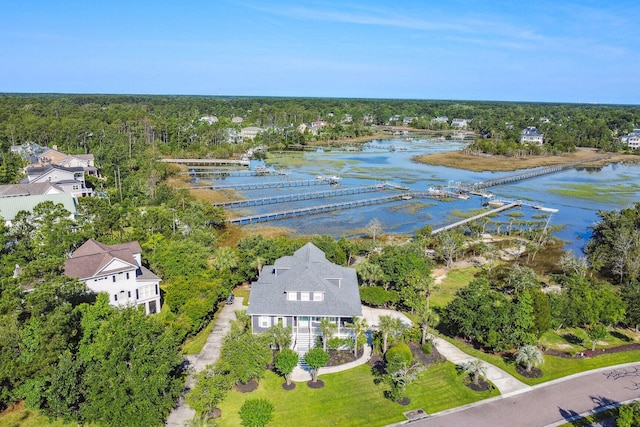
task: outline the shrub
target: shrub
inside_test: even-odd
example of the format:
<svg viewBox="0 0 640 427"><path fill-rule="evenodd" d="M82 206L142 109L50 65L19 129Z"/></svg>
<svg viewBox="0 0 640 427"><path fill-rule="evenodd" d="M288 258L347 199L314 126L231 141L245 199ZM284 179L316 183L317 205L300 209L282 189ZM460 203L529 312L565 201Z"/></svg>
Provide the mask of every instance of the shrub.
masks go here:
<svg viewBox="0 0 640 427"><path fill-rule="evenodd" d="M382 287L374 286L367 287L360 287L360 295L362 302L369 305L379 307L388 304L392 304L398 301L398 293L394 291L385 291Z"/></svg>
<svg viewBox="0 0 640 427"><path fill-rule="evenodd" d="M431 354L432 352L432 342L429 340L427 340L423 346L422 344L422 350L424 354Z"/></svg>
<svg viewBox="0 0 640 427"><path fill-rule="evenodd" d="M274 405L268 399L248 399L242 406L239 413L241 420L241 424L246 427L259 427L266 426L273 418Z"/></svg>
<svg viewBox="0 0 640 427"><path fill-rule="evenodd" d="M385 354L385 359L387 363L388 370L396 370L397 366L409 366L411 362L413 357L410 349L408 345L404 342L400 342L393 345L389 348Z"/></svg>
<svg viewBox="0 0 640 427"><path fill-rule="evenodd" d="M352 339L348 338L333 337L328 340L327 345L328 349L352 349Z"/></svg>

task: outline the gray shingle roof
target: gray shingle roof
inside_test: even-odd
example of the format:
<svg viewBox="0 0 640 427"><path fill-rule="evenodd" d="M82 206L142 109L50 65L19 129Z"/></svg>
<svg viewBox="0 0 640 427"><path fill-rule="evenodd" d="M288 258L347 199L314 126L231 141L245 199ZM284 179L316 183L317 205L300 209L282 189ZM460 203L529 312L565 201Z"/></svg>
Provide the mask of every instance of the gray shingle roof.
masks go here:
<svg viewBox="0 0 640 427"><path fill-rule="evenodd" d="M327 260L323 252L310 242L291 255L276 260L273 266L265 266L262 271L257 281L252 284L247 313L251 315L297 315L320 316L362 316L359 291L356 273L354 269L340 266L333 264ZM287 299L287 292L320 292L324 296L322 301L291 301Z"/></svg>

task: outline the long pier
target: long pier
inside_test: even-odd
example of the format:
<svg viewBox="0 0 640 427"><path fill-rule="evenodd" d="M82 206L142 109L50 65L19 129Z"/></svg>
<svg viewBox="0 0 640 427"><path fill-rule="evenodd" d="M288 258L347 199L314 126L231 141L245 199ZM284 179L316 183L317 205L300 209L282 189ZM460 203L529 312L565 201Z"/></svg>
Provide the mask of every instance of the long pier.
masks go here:
<svg viewBox="0 0 640 427"><path fill-rule="evenodd" d="M343 188L339 188L328 190L313 192L282 195L278 195L260 198L240 200L225 202L214 203L213 205L217 207L233 208L265 205L291 202L349 195L373 192L378 191L383 191L385 187L371 186L359 186L361 187Z"/></svg>
<svg viewBox="0 0 640 427"><path fill-rule="evenodd" d="M183 164L189 166L226 166L230 165L237 166L250 167L250 160L224 159L186 159L182 158L174 159L166 158L164 159L160 159L160 161L166 163Z"/></svg>
<svg viewBox="0 0 640 427"><path fill-rule="evenodd" d="M474 221L484 217L517 207L522 205L521 201L517 201L494 209L474 216L434 230L431 232L432 236L440 233Z"/></svg>
<svg viewBox="0 0 640 427"><path fill-rule="evenodd" d="M361 207L402 200L405 195L401 194L397 194L376 198L372 198L339 203L308 207L283 211L271 213L260 214L235 218L227 219L227 223L242 225L253 223L263 222L283 219L312 214L324 213L339 210Z"/></svg>
<svg viewBox="0 0 640 427"><path fill-rule="evenodd" d="M235 190L250 190L263 189L276 188L299 187L305 186L326 185L332 184L327 180L321 180L316 179L312 180L288 180L269 182L255 182L239 184L219 185L209 185L186 187L188 189L201 189L224 190L228 189Z"/></svg>
<svg viewBox="0 0 640 427"><path fill-rule="evenodd" d="M463 191L469 192L500 185L507 184L533 178L540 176L559 172L574 168L583 164L610 158L612 154L608 154L583 160L565 164L540 168L521 173L506 176L477 182L470 184L460 184L458 188Z"/></svg>

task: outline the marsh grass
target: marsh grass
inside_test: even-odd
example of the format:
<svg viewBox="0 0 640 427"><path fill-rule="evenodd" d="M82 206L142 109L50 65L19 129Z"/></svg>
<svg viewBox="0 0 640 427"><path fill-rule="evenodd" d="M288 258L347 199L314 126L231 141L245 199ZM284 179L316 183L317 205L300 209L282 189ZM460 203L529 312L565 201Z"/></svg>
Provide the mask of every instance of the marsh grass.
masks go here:
<svg viewBox="0 0 640 427"><path fill-rule="evenodd" d="M613 203L622 204L629 201L629 198L634 197L640 188L640 185L629 181L628 183L594 187L591 183L565 184L560 188L554 188L549 190L550 193L556 194L564 197L568 197L592 201L602 203Z"/></svg>

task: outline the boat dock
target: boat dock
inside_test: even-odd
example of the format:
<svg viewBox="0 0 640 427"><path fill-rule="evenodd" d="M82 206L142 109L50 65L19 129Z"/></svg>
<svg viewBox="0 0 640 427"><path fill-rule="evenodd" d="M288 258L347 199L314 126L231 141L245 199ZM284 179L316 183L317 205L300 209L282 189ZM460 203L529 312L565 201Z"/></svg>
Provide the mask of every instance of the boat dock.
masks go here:
<svg viewBox="0 0 640 427"><path fill-rule="evenodd" d="M331 184L329 181L313 179L315 180L289 180L266 182L255 182L238 184L220 185L208 185L184 187L191 190L192 189L233 190L251 190L275 188L300 187L304 186L327 185Z"/></svg>
<svg viewBox="0 0 640 427"><path fill-rule="evenodd" d="M224 159L172 159L166 158L164 159L160 159L160 161L165 163L182 164L189 166L237 166L250 167L250 160Z"/></svg>
<svg viewBox="0 0 640 427"><path fill-rule="evenodd" d="M492 215L506 210L521 206L522 205L521 201L516 201L511 203L474 216L437 229L434 229L431 234L433 236L443 232L482 218L486 216Z"/></svg>
<svg viewBox="0 0 640 427"><path fill-rule="evenodd" d="M278 195L260 198L240 200L226 202L214 203L213 205L217 207L231 208L257 206L272 204L291 202L349 195L379 191L384 191L384 189L377 186L361 186L350 188L338 188L327 190L314 192L283 195Z"/></svg>

